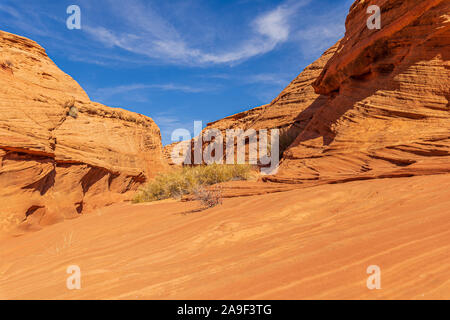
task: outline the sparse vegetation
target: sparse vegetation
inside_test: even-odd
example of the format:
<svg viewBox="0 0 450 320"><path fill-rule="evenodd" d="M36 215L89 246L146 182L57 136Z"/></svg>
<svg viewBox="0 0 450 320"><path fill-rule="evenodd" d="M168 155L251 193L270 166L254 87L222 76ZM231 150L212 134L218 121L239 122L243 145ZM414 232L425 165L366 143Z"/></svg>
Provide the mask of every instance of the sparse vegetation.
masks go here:
<svg viewBox="0 0 450 320"><path fill-rule="evenodd" d="M235 180L248 180L252 174L252 167L246 164L240 165L227 165L211 164L213 165L190 166L181 168L181 169L158 175L154 180L138 191L133 200L134 203L148 202L172 198L178 199L185 195L191 194L195 195L197 191L198 196L202 195L201 188L223 182Z"/></svg>
<svg viewBox="0 0 450 320"><path fill-rule="evenodd" d="M67 109L66 115L69 116L70 116L75 119L78 117L78 110L75 105L75 99L73 98L71 98L64 103L64 108Z"/></svg>
<svg viewBox="0 0 450 320"><path fill-rule="evenodd" d="M68 115L71 116L71 117L76 119L78 116L78 109L74 106L70 108L68 112Z"/></svg>
<svg viewBox="0 0 450 320"><path fill-rule="evenodd" d="M199 201L207 208L211 208L216 206L222 204L222 189L219 187L214 188L210 189L207 189L201 186L195 190L194 193L194 199Z"/></svg>

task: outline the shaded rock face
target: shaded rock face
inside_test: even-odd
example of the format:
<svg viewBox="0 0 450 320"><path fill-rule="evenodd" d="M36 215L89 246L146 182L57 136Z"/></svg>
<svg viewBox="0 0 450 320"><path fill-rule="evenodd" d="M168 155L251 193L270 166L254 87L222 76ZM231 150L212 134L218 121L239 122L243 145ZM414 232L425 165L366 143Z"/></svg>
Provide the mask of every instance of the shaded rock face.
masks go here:
<svg viewBox="0 0 450 320"><path fill-rule="evenodd" d="M320 106L315 109L313 117L286 152L278 174L268 180L293 183L350 181L348 180L404 176L450 172L450 2L413 0L361 1L352 4L346 23L346 34L335 53L329 60L320 75L313 84L316 93L329 96L325 102L320 96ZM380 5L382 22L381 30L369 30L366 25L368 4Z"/></svg>
<svg viewBox="0 0 450 320"><path fill-rule="evenodd" d="M16 223L21 223L22 227L35 227L74 217L81 213L124 199L143 182L164 167L161 157L162 146L159 129L150 118L120 109L111 108L92 102L84 91L72 78L61 71L47 56L44 49L31 40L0 31L0 215L1 229L6 229Z"/></svg>

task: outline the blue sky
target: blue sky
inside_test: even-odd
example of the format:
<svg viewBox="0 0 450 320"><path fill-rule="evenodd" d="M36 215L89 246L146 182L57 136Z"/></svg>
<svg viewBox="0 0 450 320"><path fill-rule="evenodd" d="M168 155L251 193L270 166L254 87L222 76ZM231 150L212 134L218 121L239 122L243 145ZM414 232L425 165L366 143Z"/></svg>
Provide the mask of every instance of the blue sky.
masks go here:
<svg viewBox="0 0 450 320"><path fill-rule="evenodd" d="M193 131L193 120L201 120L204 124L269 102L306 67L343 36L345 18L353 0L286 0L282 1L266 0L156 0L152 1L138 0L70 0L0 0L0 29L31 38L44 47L52 60L65 72L71 75L85 90L92 100L114 107L120 107L152 117L160 128L164 144L170 143L171 132L178 127ZM67 7L74 4L81 8L81 30L70 30L66 28Z"/></svg>

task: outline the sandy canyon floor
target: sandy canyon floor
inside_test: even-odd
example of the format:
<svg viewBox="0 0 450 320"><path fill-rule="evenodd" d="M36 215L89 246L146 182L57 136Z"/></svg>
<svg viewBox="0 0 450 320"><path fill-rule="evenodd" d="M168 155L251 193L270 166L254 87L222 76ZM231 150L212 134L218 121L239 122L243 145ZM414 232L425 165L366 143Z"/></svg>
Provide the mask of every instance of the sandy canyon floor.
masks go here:
<svg viewBox="0 0 450 320"><path fill-rule="evenodd" d="M81 217L13 238L5 238L0 241L0 299L301 299L450 299L450 175L429 176L363 181L332 185L325 185L271 194L225 199L222 206L198 212L198 203L172 201L138 205L118 204ZM66 285L68 265L78 265L81 270L81 290L68 290ZM365 284L369 275L365 272L370 265L378 265L381 269L381 290L369 290Z"/></svg>

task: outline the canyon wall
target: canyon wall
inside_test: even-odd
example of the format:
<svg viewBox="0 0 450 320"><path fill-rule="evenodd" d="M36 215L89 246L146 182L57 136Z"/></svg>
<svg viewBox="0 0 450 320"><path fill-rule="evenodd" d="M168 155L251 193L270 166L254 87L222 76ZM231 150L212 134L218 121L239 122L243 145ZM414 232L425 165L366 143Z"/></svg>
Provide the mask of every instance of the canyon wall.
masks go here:
<svg viewBox="0 0 450 320"><path fill-rule="evenodd" d="M346 22L346 34L342 39L308 67L269 104L219 120L208 125L205 130L218 129L223 133L228 129L280 129L281 163L277 175L263 177L264 181L301 184L332 183L364 179L446 173L450 171L450 55L450 2L440 0L427 1L417 0L381 0L368 2L360 0L351 6ZM381 9L381 30L369 29L367 25L369 5L378 5Z"/></svg>
<svg viewBox="0 0 450 320"><path fill-rule="evenodd" d="M161 158L162 147L159 129L152 119L139 114L116 108L110 108L91 101L82 88L69 76L61 71L49 58L43 48L31 40L5 32L0 31L0 227L4 230L18 223L24 228L34 228L66 219L127 198L131 192L165 166Z"/></svg>
<svg viewBox="0 0 450 320"><path fill-rule="evenodd" d="M278 175L267 180L291 183L334 182L364 179L443 173L450 171L450 2L413 0L403 1L394 0L380 1L369 2L380 6L382 23L381 30L369 30L366 25L368 1L356 1L351 7L346 23L346 33L337 50L313 85L316 93L329 96L327 100L316 110L312 119L285 153Z"/></svg>

